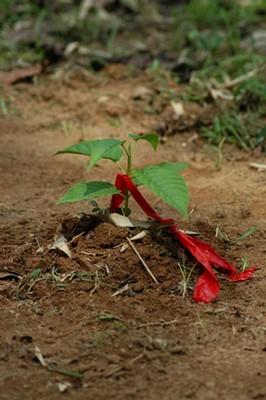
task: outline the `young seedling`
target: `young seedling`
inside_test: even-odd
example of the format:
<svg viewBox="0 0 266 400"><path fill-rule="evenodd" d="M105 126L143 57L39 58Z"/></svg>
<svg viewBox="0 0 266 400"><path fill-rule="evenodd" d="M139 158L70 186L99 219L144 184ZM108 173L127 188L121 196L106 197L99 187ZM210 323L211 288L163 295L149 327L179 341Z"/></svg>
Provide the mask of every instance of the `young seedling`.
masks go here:
<svg viewBox="0 0 266 400"><path fill-rule="evenodd" d="M242 266L241 270L244 271L248 269L249 267L249 257L240 257L240 261L242 261Z"/></svg>
<svg viewBox="0 0 266 400"><path fill-rule="evenodd" d="M232 246L238 243L252 234L256 231L258 227L256 226L253 227L244 233L234 240L229 240L226 234L221 231L223 230L219 227L216 228L216 234L215 236L220 238L223 240L225 249L226 248Z"/></svg>
<svg viewBox="0 0 266 400"><path fill-rule="evenodd" d="M3 115L7 115L8 113L7 103L6 103L2 97L0 97L0 109Z"/></svg>
<svg viewBox="0 0 266 400"><path fill-rule="evenodd" d="M187 267L185 258L183 258L182 261L177 263L179 269L181 273L182 279L182 281L180 282L182 293L182 297L183 299L186 297L188 290L192 288L191 284L190 286L190 282L191 274L193 273L195 265L191 268L189 268Z"/></svg>
<svg viewBox="0 0 266 400"><path fill-rule="evenodd" d="M109 160L116 164L119 170L133 181L136 186L145 185L164 201L179 211L183 216L187 217L187 211L189 199L189 191L183 177L178 173L189 165L185 163L164 162L156 165L150 165L141 169L133 169L132 164L133 157L137 143L142 140L148 141L156 152L159 140L157 134L149 134L141 136L129 134L129 140L125 141L114 139L95 140L83 142L76 144L56 153L57 154L76 154L90 156L89 170L102 159ZM120 194L120 190L110 182L102 181L85 181L75 184L56 204L68 203L86 200L88 201L98 197L109 196L116 194ZM129 202L131 195L129 190L126 188L123 194L124 200L124 207L120 210L126 217L130 214ZM126 161L124 165L121 163L123 156Z"/></svg>
<svg viewBox="0 0 266 400"><path fill-rule="evenodd" d="M110 208L110 212L114 213L120 210L126 216L130 214L129 203L130 196L134 199L147 216L159 223L167 226L169 231L194 257L197 261L197 265L204 267L204 271L195 286L193 297L197 302L210 302L218 295L220 288L213 267L218 268L229 274L229 280L234 282L250 279L255 270L254 266L240 273L211 247L207 244L186 234L177 226L172 218L164 219L159 215L139 191L138 186L144 185L150 189L164 201L179 211L183 216L188 217L188 211L189 192L186 184L179 172L188 165L184 163L178 163L164 162L156 165L152 165L139 169L132 169L132 159L136 144L141 140L147 140L156 151L159 142L157 134L149 134L141 136L129 134L129 142L116 139L108 139L83 142L76 144L56 153L61 154L67 153L85 155L90 157L89 170L103 158L114 162L120 171L116 176L115 185L109 182L96 181L80 182L71 188L56 204L86 200L90 200L96 197L105 196L112 196ZM124 154L126 159L125 167L120 162ZM124 202L124 208L120 207Z"/></svg>

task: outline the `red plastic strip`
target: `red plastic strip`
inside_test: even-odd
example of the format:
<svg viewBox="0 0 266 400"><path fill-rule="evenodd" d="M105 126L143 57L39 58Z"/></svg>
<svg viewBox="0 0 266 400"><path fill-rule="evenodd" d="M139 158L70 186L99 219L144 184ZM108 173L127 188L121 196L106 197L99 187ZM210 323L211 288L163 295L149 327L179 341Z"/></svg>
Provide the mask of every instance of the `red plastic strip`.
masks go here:
<svg viewBox="0 0 266 400"><path fill-rule="evenodd" d="M122 204L127 189L130 192L132 196L146 214L151 218L162 224L172 224L169 228L170 232L175 236L186 249L190 251L195 258L205 269L195 285L193 297L197 302L208 302L212 300L218 295L220 288L212 266L221 268L225 271L230 272L229 281L243 281L251 278L255 270L255 266L252 267L236 275L236 269L216 252L211 246L205 243L187 235L179 229L172 218L165 219L161 218L158 214L143 196L128 175L118 174L116 178L115 186L122 192L112 196L110 211L115 212L118 207Z"/></svg>
<svg viewBox="0 0 266 400"><path fill-rule="evenodd" d="M115 182L115 185L118 190L120 190L120 193L118 194L114 194L111 199L110 212L113 213L118 209L123 202L125 197L126 191L127 189L123 174L117 174Z"/></svg>

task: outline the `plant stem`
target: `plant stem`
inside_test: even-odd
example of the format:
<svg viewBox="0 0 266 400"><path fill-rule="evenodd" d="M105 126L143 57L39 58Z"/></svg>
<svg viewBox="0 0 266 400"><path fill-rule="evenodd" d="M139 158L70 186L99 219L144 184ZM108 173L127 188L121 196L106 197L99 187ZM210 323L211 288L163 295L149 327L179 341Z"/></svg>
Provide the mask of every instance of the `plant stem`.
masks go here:
<svg viewBox="0 0 266 400"><path fill-rule="evenodd" d="M126 153L127 159L127 174L130 178L132 174L132 156L133 150L130 144L127 149L124 145L122 145ZM127 190L125 194L125 203L124 212L127 217L130 213L130 210L128 205L129 203L130 194L128 190Z"/></svg>
<svg viewBox="0 0 266 400"><path fill-rule="evenodd" d="M124 174L126 173L124 169L119 163L118 161L115 161L115 163L120 171Z"/></svg>
<svg viewBox="0 0 266 400"><path fill-rule="evenodd" d="M132 171L132 150L130 145L129 144L127 155L127 174L130 178L131 177Z"/></svg>

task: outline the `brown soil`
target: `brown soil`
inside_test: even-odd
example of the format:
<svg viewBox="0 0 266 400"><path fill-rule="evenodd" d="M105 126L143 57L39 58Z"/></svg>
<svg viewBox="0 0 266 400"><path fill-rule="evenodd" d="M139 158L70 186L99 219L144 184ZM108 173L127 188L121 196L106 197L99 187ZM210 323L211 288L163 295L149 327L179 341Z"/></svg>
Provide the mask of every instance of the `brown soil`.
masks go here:
<svg viewBox="0 0 266 400"><path fill-rule="evenodd" d="M169 128L169 116L165 110L170 100L159 94L162 83L149 75L127 76L123 68L114 67L102 75L64 74L64 79L48 78L33 85L22 83L2 91L1 95L8 105L8 112L0 118L1 246L0 290L1 296L0 387L1 399L82 399L266 399L265 226L265 171L250 168L249 162L265 162L261 154L248 154L229 146L223 148L223 162L220 169L215 164L216 153L195 135L193 119L201 118L204 110L195 105L188 111L189 129ZM189 162L191 167L184 172L191 194L189 222L183 219L148 192L144 192L162 216L175 217L182 228L200 232L200 239L208 242L233 264L240 266L247 257L250 265L257 264L258 268L251 281L230 284L223 275L218 275L221 291L217 299L208 305L193 302L191 289L182 296L182 278L178 265L186 256L188 264L193 262L179 245L167 233L155 228L134 244L159 281L157 286L146 273L130 247L121 253L121 244L138 231L115 227L108 222L93 222L80 214L88 212L87 205L81 204L56 206L55 202L71 185L86 177L86 159L75 156L49 157L56 152L78 141L111 136L121 138L128 132L145 133L167 126L162 143L156 155L144 142L135 161L137 166L163 161ZM258 230L238 244L225 248L221 239L214 236L218 226L232 241L256 225ZM92 170L93 179L114 179L115 169L107 162ZM58 250L49 250L49 246L62 234L70 241L71 259ZM133 206L133 217L146 220L139 209ZM166 85L169 90L182 90L169 80ZM200 271L195 271L189 283L192 287ZM157 113L153 115L145 111L150 103ZM144 86L150 90L135 90ZM122 287L122 293L114 295Z"/></svg>

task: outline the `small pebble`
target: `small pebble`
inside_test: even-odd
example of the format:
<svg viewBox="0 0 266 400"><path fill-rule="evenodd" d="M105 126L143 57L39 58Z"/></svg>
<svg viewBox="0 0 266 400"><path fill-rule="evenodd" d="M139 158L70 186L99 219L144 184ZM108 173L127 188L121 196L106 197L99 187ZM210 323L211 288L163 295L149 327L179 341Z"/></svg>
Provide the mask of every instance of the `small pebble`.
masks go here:
<svg viewBox="0 0 266 400"><path fill-rule="evenodd" d="M144 289L144 287L142 283L138 282L135 284L134 284L132 288L134 292L139 293L143 291Z"/></svg>

